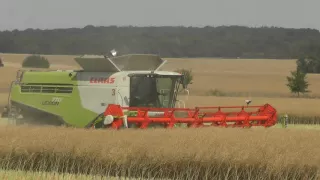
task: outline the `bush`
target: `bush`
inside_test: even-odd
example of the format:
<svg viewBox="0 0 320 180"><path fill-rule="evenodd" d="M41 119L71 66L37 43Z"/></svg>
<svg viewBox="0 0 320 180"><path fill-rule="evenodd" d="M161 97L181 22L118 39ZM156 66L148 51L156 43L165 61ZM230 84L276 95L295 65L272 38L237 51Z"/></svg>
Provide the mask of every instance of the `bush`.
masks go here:
<svg viewBox="0 0 320 180"><path fill-rule="evenodd" d="M50 67L50 63L49 62L45 57L38 55L31 55L27 57L23 60L22 67L31 68L48 68Z"/></svg>
<svg viewBox="0 0 320 180"><path fill-rule="evenodd" d="M299 98L300 93L306 93L311 92L308 89L309 84L306 79L306 73L301 72L298 68L296 71L292 71L291 73L291 77L288 76L286 77L288 82L286 85L287 85L292 93L297 93Z"/></svg>

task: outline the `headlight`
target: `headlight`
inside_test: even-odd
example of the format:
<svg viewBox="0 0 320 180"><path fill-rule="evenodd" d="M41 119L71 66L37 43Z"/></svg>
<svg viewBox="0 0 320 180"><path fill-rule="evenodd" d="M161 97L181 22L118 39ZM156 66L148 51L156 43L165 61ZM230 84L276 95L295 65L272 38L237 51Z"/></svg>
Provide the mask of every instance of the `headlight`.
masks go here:
<svg viewBox="0 0 320 180"><path fill-rule="evenodd" d="M104 119L104 125L109 125L110 124L114 121L114 117L111 115L107 115Z"/></svg>

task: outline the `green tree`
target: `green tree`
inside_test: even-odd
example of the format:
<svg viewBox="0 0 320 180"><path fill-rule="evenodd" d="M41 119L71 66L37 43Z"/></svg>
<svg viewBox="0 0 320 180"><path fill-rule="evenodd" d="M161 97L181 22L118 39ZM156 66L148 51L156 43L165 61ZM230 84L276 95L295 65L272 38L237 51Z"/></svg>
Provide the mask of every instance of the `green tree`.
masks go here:
<svg viewBox="0 0 320 180"><path fill-rule="evenodd" d="M306 73L304 73L298 69L295 71L291 71L291 77L287 76L287 79L288 83L286 84L289 88L291 92L292 93L296 93L298 96L299 98L301 92L302 94L310 92L308 89L309 83L307 81L306 77Z"/></svg>
<svg viewBox="0 0 320 180"><path fill-rule="evenodd" d="M184 78L184 82L187 86L188 85L193 83L192 79L193 81L193 74L191 69L187 70L188 69L185 69L181 68L183 69L178 69L174 72L177 72L184 75L185 76Z"/></svg>
<svg viewBox="0 0 320 180"><path fill-rule="evenodd" d="M63 54L67 55L88 54L101 54L109 49L118 49L120 54L136 53L158 54L164 57L197 57L248 58L264 58L291 59L306 55L311 56L320 57L320 32L316 29L298 29L267 27L257 27L252 28L241 26L223 26L213 27L207 26L202 28L196 27L167 26L159 27L135 27L131 26L123 27L112 26L104 27L97 27L90 25L83 28L53 29L43 30L33 29L6 31L0 31L0 52L7 53L42 54Z"/></svg>
<svg viewBox="0 0 320 180"><path fill-rule="evenodd" d="M50 63L49 62L45 57L38 55L33 55L26 57L23 62L21 67L30 68L48 68L50 67Z"/></svg>

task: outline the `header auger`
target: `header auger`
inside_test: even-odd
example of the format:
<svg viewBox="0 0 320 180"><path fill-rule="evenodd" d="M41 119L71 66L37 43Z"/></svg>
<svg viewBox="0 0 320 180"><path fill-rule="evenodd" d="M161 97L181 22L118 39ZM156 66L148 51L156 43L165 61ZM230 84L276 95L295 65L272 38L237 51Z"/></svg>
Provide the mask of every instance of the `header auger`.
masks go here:
<svg viewBox="0 0 320 180"><path fill-rule="evenodd" d="M130 54L116 57L87 55L78 57L74 60L81 66L82 70L51 70L47 71L29 70L19 70L15 81L12 82L8 99L7 114L11 122L18 124L29 124L62 125L83 128L110 128L119 129L123 127L132 128L148 128L154 126L160 126L164 128L172 128L179 124L184 124L190 127L218 126L225 127L249 127L256 126L269 127L275 125L277 118L277 112L271 105L267 104L260 106L248 106L251 101L246 101L247 106L221 107L207 107L185 108L175 108L182 101L177 98L178 94L184 90L189 93L183 74L158 70L167 62L156 55L144 54ZM114 56L118 53L111 51Z"/></svg>

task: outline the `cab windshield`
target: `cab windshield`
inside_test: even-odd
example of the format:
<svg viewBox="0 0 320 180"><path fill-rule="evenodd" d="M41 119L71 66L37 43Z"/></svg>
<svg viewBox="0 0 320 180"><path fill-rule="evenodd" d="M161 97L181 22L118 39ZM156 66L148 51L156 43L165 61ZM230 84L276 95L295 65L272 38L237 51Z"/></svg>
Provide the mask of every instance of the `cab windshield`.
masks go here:
<svg viewBox="0 0 320 180"><path fill-rule="evenodd" d="M167 108L174 107L177 94L180 83L179 82L181 76L160 76L158 75L154 77L149 77L145 75L140 75L136 76L132 76L130 79L130 107L152 107Z"/></svg>

